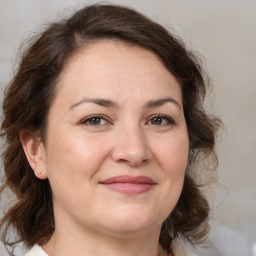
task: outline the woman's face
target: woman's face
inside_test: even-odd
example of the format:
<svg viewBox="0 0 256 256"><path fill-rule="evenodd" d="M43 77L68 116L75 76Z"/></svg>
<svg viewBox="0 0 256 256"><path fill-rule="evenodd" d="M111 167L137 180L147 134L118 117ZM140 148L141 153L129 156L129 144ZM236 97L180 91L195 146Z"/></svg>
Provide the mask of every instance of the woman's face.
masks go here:
<svg viewBox="0 0 256 256"><path fill-rule="evenodd" d="M152 230L160 228L161 224L174 208L182 190L184 175L187 164L189 146L187 129L182 106L182 98L180 86L176 79L168 71L154 53L136 46L130 46L123 43L110 41L103 41L93 44L72 57L59 79L57 93L49 112L46 139L44 147L44 170L50 182L52 190L56 228L64 225L67 230L77 227L92 231L111 234Z"/></svg>

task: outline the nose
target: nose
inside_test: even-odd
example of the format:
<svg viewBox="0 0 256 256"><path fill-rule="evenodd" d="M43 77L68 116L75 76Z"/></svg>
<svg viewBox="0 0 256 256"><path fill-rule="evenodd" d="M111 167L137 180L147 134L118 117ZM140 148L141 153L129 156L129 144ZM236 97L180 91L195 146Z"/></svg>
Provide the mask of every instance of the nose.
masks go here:
<svg viewBox="0 0 256 256"><path fill-rule="evenodd" d="M150 161L152 154L148 145L147 139L141 128L135 128L137 129L125 127L127 128L123 129L120 129L115 139L115 145L112 152L112 158L115 162L124 163L125 163L131 166L138 166L146 163Z"/></svg>

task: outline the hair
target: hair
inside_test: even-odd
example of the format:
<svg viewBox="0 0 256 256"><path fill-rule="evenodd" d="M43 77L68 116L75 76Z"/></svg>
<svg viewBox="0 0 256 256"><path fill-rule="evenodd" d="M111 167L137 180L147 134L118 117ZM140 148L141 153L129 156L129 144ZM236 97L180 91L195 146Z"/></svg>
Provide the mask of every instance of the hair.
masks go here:
<svg viewBox="0 0 256 256"><path fill-rule="evenodd" d="M49 181L36 178L25 156L19 136L21 131L27 131L44 141L45 134L47 127L47 116L56 92L56 83L67 62L76 52L90 44L102 40L117 40L148 49L157 55L168 70L179 82L181 87L184 112L189 138L189 161L184 180L183 190L176 206L162 226L159 241L164 249L172 254L172 240L178 238L183 239L193 244L200 243L206 236L208 231L209 205L196 178L209 170L209 164L217 167L217 158L214 150L217 131L220 125L220 120L207 114L203 106L206 90L210 84L199 60L182 42L160 25L134 10L126 7L106 4L96 4L81 9L69 18L50 24L43 32L33 39L24 52L13 80L9 83L6 89L3 104L3 119L1 127L1 135L4 139L3 162L5 175L1 190L2 195L5 190L10 191L15 195L16 200L7 210L1 220L2 240L5 245L13 247L17 242L23 242L27 247L31 247L35 244L45 244L51 237L55 229L51 189ZM8 233L11 229L16 231L15 239L9 240ZM199 168L203 161L205 165L205 169Z"/></svg>

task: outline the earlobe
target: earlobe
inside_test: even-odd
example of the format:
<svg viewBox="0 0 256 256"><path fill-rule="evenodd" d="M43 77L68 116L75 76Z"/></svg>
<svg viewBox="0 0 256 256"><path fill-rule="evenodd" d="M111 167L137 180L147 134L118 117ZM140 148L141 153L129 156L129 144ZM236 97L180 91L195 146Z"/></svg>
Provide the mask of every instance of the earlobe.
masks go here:
<svg viewBox="0 0 256 256"><path fill-rule="evenodd" d="M35 136L31 135L31 133L25 131L21 131L20 134L20 140L27 159L36 176L40 179L44 179L48 178L45 161L45 150L44 145L40 138Z"/></svg>

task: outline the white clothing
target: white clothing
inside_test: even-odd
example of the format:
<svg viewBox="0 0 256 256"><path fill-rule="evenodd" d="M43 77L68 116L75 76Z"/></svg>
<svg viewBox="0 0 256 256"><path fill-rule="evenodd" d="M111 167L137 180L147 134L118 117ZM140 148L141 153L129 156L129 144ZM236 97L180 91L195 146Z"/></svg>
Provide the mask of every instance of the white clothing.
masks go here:
<svg viewBox="0 0 256 256"><path fill-rule="evenodd" d="M177 256L196 256L195 254L190 251L185 247L178 242L179 241L174 240L172 244L172 246L174 251L174 255Z"/></svg>
<svg viewBox="0 0 256 256"><path fill-rule="evenodd" d="M36 245L34 245L31 249L25 256L48 256L42 249L40 246Z"/></svg>

